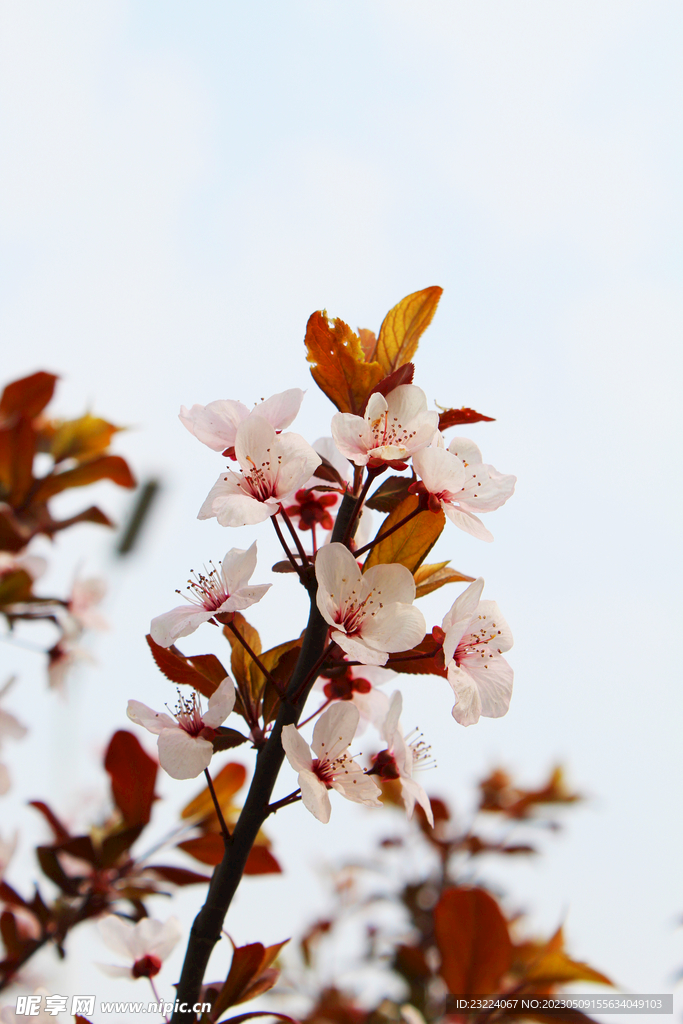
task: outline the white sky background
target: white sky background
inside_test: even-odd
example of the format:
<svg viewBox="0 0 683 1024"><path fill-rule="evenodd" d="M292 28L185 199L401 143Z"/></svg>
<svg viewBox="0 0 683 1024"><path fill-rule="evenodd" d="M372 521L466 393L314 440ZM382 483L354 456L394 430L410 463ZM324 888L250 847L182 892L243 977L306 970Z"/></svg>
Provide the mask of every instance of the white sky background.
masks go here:
<svg viewBox="0 0 683 1024"><path fill-rule="evenodd" d="M62 374L56 411L75 416L86 406L133 429L115 442L140 475L160 474L165 490L140 556L123 568L110 559L111 538L87 526L56 544L54 586L65 586L76 560L110 577L112 631L92 645L100 664L74 679L68 705L45 691L40 661L4 644L7 664L22 676L8 703L33 729L31 738L6 750L18 787L4 802L3 835L20 819L26 841L44 836L21 805L26 796L47 796L74 821L87 801L94 814L105 780L93 769L130 696L159 707L174 694L151 663L143 638L151 616L171 607L189 568L258 537L261 556L255 582L266 582L274 550L267 526L233 532L194 518L223 461L189 436L176 419L179 405L230 397L249 403L290 386L310 389L295 428L311 440L328 430L332 408L310 380L301 342L308 314L320 307L352 324L377 329L386 310L407 293L438 283L446 292L418 354L416 381L440 405L469 405L497 418L467 430L498 470L518 474L517 494L486 522L497 540L490 546L447 528L438 548L466 573L482 575L513 629L516 690L508 717L464 730L450 718L451 695L445 680L404 677L405 725L420 724L440 765L423 783L467 806L475 779L500 762L535 784L558 759L590 802L567 816L567 831L532 865L482 866L482 877L501 879L535 928L549 933L565 917L570 950L635 992L669 991L683 951L675 920L681 915L681 689L677 664L681 475L676 440L680 430L681 238L681 7L668 2L356 2L50 3L5 1L0 11L0 223L2 374L4 381L43 368ZM248 881L228 922L235 941L277 941L324 910L324 896L311 875L317 859L357 853L377 830L369 813L336 800L327 828L293 807L269 828L289 875ZM93 975L89 960L108 956L85 927L72 938L76 959L67 969L46 958L37 971L55 990L147 999L139 987ZM253 611L269 647L300 630L306 604L289 577ZM458 592L452 587L422 603L430 626L439 621ZM184 642L187 653L225 650L209 628ZM123 517L131 500L103 483L100 502ZM181 806L199 787L163 779L160 789ZM189 922L200 890L187 890L179 904ZM180 954L161 975L169 992ZM34 876L28 857L10 879Z"/></svg>

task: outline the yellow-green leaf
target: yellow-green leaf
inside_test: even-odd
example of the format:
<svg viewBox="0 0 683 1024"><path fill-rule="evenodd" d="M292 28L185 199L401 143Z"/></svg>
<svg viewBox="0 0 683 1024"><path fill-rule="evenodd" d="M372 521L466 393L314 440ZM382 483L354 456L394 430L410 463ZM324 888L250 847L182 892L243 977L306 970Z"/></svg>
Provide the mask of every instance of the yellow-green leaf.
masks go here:
<svg viewBox="0 0 683 1024"><path fill-rule="evenodd" d="M321 389L340 411L360 415L373 388L386 375L378 362L365 362L365 356L360 339L341 319L328 320L324 311L316 311L311 316L307 324L305 339L308 361L313 364L311 370L312 376Z"/></svg>
<svg viewBox="0 0 683 1024"><path fill-rule="evenodd" d="M68 458L83 459L89 459L104 452L109 446L112 436L121 429L103 419L88 414L73 420L59 422L55 424L55 430L50 442L50 450L56 463Z"/></svg>
<svg viewBox="0 0 683 1024"><path fill-rule="evenodd" d="M427 565L423 564L413 573L416 585L416 599L440 588L448 583L455 582L473 582L474 578L448 567L448 561L439 563Z"/></svg>
<svg viewBox="0 0 683 1024"><path fill-rule="evenodd" d="M442 532L445 522L445 515L440 509L437 513L422 511L400 528L373 546L363 567L364 571L375 565L389 563L399 563L405 566L413 573L418 569ZM378 537L383 536L418 507L419 499L416 495L408 495L394 510L383 523L378 532Z"/></svg>
<svg viewBox="0 0 683 1024"><path fill-rule="evenodd" d="M443 290L436 285L408 295L387 313L380 329L375 356L382 368L385 375L411 360L417 349L420 337L431 322Z"/></svg>

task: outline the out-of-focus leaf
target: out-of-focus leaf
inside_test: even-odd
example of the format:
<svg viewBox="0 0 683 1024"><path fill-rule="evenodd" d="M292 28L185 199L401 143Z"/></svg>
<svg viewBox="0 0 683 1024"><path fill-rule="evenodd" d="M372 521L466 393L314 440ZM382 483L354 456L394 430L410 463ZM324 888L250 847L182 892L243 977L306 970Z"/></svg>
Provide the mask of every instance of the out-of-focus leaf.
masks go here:
<svg viewBox="0 0 683 1024"><path fill-rule="evenodd" d="M113 455L105 455L81 464L73 469L69 469L59 473L53 473L43 478L36 490L34 498L35 502L44 502L54 495L71 488L85 486L100 480L108 479L120 486L131 489L136 486L136 481L126 462L122 457Z"/></svg>
<svg viewBox="0 0 683 1024"><path fill-rule="evenodd" d="M491 422L495 421L495 418L483 415L470 408L464 407L457 409L446 409L441 412L439 416L439 430L442 431L456 425L473 423L482 421Z"/></svg>
<svg viewBox="0 0 683 1024"><path fill-rule="evenodd" d="M244 785L246 778L246 769L242 764L235 762L228 762L215 777L212 781L217 798L223 812L233 807L232 799L235 795ZM207 786L182 809L181 819L204 819L212 816L215 812L213 801L209 790Z"/></svg>
<svg viewBox="0 0 683 1024"><path fill-rule="evenodd" d="M603 974L583 962L573 960L565 953L563 930L561 926L543 947L533 943L528 943L515 947L515 958L523 961L522 978L521 982L527 990L540 991L570 982L583 981L612 986L613 982Z"/></svg>
<svg viewBox="0 0 683 1024"><path fill-rule="evenodd" d="M413 573L417 570L439 537L445 525L445 518L443 510L436 512L422 511L402 527L373 546L363 566L363 572L375 565L389 563L398 563L404 565ZM380 527L377 536L381 537L417 508L419 503L418 496L409 494L392 512Z"/></svg>
<svg viewBox="0 0 683 1024"><path fill-rule="evenodd" d="M444 891L434 909L434 934L441 957L440 973L451 993L465 996L494 993L500 990L501 981L511 964L513 951L506 921L493 897L483 889L451 888Z"/></svg>
<svg viewBox="0 0 683 1024"><path fill-rule="evenodd" d="M139 837L144 828L144 824L140 824L133 827L126 828L105 837L102 843L100 854L100 861L103 868L114 867L119 861L124 853L127 854L133 844Z"/></svg>
<svg viewBox="0 0 683 1024"><path fill-rule="evenodd" d="M408 295L404 298L388 312L380 328L375 357L381 365L385 375L392 371L410 361L416 352L421 335L430 324L442 293L443 289L436 285Z"/></svg>
<svg viewBox="0 0 683 1024"><path fill-rule="evenodd" d="M196 661L203 665L202 658L213 659L220 664L214 655L200 656L190 660L178 652L159 646L148 633L146 639L156 664L166 677L177 684L191 686L208 699L218 687L218 683L208 676L195 666ZM217 670L214 665L211 671L211 677L215 676ZM228 675L227 671L223 670L223 679Z"/></svg>
<svg viewBox="0 0 683 1024"><path fill-rule="evenodd" d="M312 363L311 374L320 388L340 411L360 415L373 388L390 370L386 370L377 362L366 362L360 340L347 324L338 319L330 321L324 312L316 311L310 317L307 324L305 339L308 361Z"/></svg>
<svg viewBox="0 0 683 1024"><path fill-rule="evenodd" d="M201 835L177 844L177 847L201 863L213 866L221 863L225 853L225 845L221 834L217 832L206 832Z"/></svg>
<svg viewBox="0 0 683 1024"><path fill-rule="evenodd" d="M23 570L16 570L0 576L0 607L20 602L25 602L30 600L32 596L32 579L30 575Z"/></svg>
<svg viewBox="0 0 683 1024"><path fill-rule="evenodd" d="M396 476L389 476L381 484L365 502L366 507L384 513L390 513L408 496L408 488L412 481L412 477Z"/></svg>
<svg viewBox="0 0 683 1024"><path fill-rule="evenodd" d="M146 865L146 871L152 871L162 879L178 886L185 886L195 884L210 882L210 876L205 875L182 868L174 866L158 865Z"/></svg>
<svg viewBox="0 0 683 1024"><path fill-rule="evenodd" d="M68 830L45 802L41 801L30 801L29 805L33 807L41 813L47 821L53 833L55 840L60 843L69 839L70 835Z"/></svg>
<svg viewBox="0 0 683 1024"><path fill-rule="evenodd" d="M287 941L283 942L265 947L260 942L234 948L232 963L228 976L212 1008L212 1014L216 1017L228 1008L253 998L271 988L277 980L280 972L270 967Z"/></svg>
<svg viewBox="0 0 683 1024"><path fill-rule="evenodd" d="M40 846L36 848L36 853L42 872L64 892L70 895L74 896L78 894L78 886L77 882L66 874L59 863L55 849L51 847Z"/></svg>
<svg viewBox="0 0 683 1024"><path fill-rule="evenodd" d="M135 735L125 730L118 730L112 737L105 756L104 766L111 779L112 794L114 802L120 811L126 824L131 827L148 823L150 818L152 804L156 797L154 791L158 767L157 763L144 750Z"/></svg>
<svg viewBox="0 0 683 1024"><path fill-rule="evenodd" d="M244 871L245 875L257 875L277 873L282 873L282 869L278 861L271 853L266 845L256 844L251 849L248 856Z"/></svg>
<svg viewBox="0 0 683 1024"><path fill-rule="evenodd" d="M234 748L246 742L248 738L237 730L227 727L218 727L215 731L212 742L214 753Z"/></svg>
<svg viewBox="0 0 683 1024"><path fill-rule="evenodd" d="M92 506L74 516L64 520L53 520L45 526L44 532L51 536L60 531L70 527L79 523L93 523L113 528L114 524L112 520L96 506Z"/></svg>
<svg viewBox="0 0 683 1024"><path fill-rule="evenodd" d="M433 639L432 635L428 633L420 644L411 650L390 655L386 666L398 672L406 674L432 674L447 678L447 672L444 661L442 644L438 643Z"/></svg>
<svg viewBox="0 0 683 1024"><path fill-rule="evenodd" d="M58 377L42 370L27 377L14 381L6 386L0 399L0 419L5 420L17 415L30 419L36 417L51 400Z"/></svg>
<svg viewBox="0 0 683 1024"><path fill-rule="evenodd" d="M0 550L16 553L26 546L32 535L32 531L17 519L9 505L0 502Z"/></svg>
<svg viewBox="0 0 683 1024"><path fill-rule="evenodd" d="M78 460L91 459L105 451L108 447L114 434L121 429L103 419L87 414L76 419L57 423L50 443L50 451L56 463L73 457Z"/></svg>
<svg viewBox="0 0 683 1024"><path fill-rule="evenodd" d="M582 799L580 795L569 790L565 782L563 770L557 765L552 771L547 782L537 789L525 789L514 785L508 773L498 767L489 776L480 783L481 795L479 809L483 811L500 812L508 817L521 820L532 816L538 809L550 804L567 804L576 802Z"/></svg>
<svg viewBox="0 0 683 1024"><path fill-rule="evenodd" d="M25 940L20 935L17 927L15 915L10 911L4 910L0 916L0 932L7 954L11 957L20 956L23 951Z"/></svg>
<svg viewBox="0 0 683 1024"><path fill-rule="evenodd" d="M346 489L346 482L330 461L318 453L322 461L312 474L315 478L338 484L342 489Z"/></svg>
<svg viewBox="0 0 683 1024"><path fill-rule="evenodd" d="M421 597L451 582L473 582L475 578L448 567L448 561L429 565L422 564L415 572L414 576L416 587L416 598Z"/></svg>
<svg viewBox="0 0 683 1024"><path fill-rule="evenodd" d="M17 508L24 503L33 482L32 469L36 446L36 434L30 420L21 417L8 425L0 428L0 493L10 506Z"/></svg>
<svg viewBox="0 0 683 1024"><path fill-rule="evenodd" d="M231 667L233 675L240 688L250 695L254 699L260 695L259 682L263 677L245 647L235 635L234 629L242 636L251 649L257 656L261 656L262 646L258 631L238 611L233 618L232 627L225 625L223 631L231 646Z"/></svg>
<svg viewBox="0 0 683 1024"><path fill-rule="evenodd" d="M432 977L433 972L428 965L424 953L419 947L402 945L397 945L394 956L394 970L410 981L425 981Z"/></svg>
<svg viewBox="0 0 683 1024"><path fill-rule="evenodd" d="M396 388L402 385L412 384L414 376L414 365L411 361L404 365L400 366L379 381L370 394L378 393L385 397Z"/></svg>

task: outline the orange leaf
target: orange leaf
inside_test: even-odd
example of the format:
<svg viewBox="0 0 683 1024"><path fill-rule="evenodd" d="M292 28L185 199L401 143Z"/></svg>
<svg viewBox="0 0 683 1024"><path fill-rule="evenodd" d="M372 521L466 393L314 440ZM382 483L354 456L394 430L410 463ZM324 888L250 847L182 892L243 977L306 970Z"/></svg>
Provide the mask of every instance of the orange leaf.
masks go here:
<svg viewBox="0 0 683 1024"><path fill-rule="evenodd" d="M434 910L435 939L442 958L440 973L452 994L466 996L499 992L502 978L511 965L512 947L506 921L493 897L482 889L451 888L444 891Z"/></svg>
<svg viewBox="0 0 683 1024"><path fill-rule="evenodd" d="M420 597L440 588L450 582L473 582L474 578L448 567L448 562L443 562L430 565L422 565L413 573L416 585L416 597Z"/></svg>
<svg viewBox="0 0 683 1024"><path fill-rule="evenodd" d="M193 659L186 658L178 651L160 647L148 633L146 639L156 664L166 677L177 684L191 686L208 699L214 693L220 683L228 674L215 655L209 655L197 656ZM220 680L216 679L220 674Z"/></svg>
<svg viewBox="0 0 683 1024"><path fill-rule="evenodd" d="M313 364L311 371L313 378L321 389L340 411L361 415L369 395L375 386L387 373L378 362L365 362L365 356L360 340L347 324L338 319L329 320L324 312L316 311L310 317L307 324L305 339L308 361Z"/></svg>
<svg viewBox="0 0 683 1024"><path fill-rule="evenodd" d="M76 419L57 423L50 441L50 451L56 463L71 457L80 460L93 458L107 449L113 435L121 429L102 419L88 413Z"/></svg>
<svg viewBox="0 0 683 1024"><path fill-rule="evenodd" d="M214 866L220 864L225 854L225 845L220 832L207 832L197 837L178 843L177 847L201 863Z"/></svg>
<svg viewBox="0 0 683 1024"><path fill-rule="evenodd" d="M375 357L381 365L385 376L411 360L417 349L420 337L431 322L443 290L437 286L432 286L405 297L387 313L380 329Z"/></svg>
<svg viewBox="0 0 683 1024"><path fill-rule="evenodd" d="M0 399L0 419L7 419L15 415L19 415L28 419L36 417L51 400L58 377L42 370L34 374L11 383L6 386Z"/></svg>
<svg viewBox="0 0 683 1024"><path fill-rule="evenodd" d="M521 948L523 957L530 959L522 977L522 982L529 990L539 990L539 986L547 987L578 981L585 981L612 986L614 984L606 976L585 963L571 959L564 950L564 938L561 926L544 947L531 947L534 953L525 957L524 953L529 949L523 945Z"/></svg>
<svg viewBox="0 0 683 1024"><path fill-rule="evenodd" d="M440 510L436 513L425 511L421 512L399 529L374 545L363 566L363 572L375 565L389 563L399 563L405 566L413 573L417 570L439 537L445 525L444 511ZM418 507L419 498L411 493L394 510L383 523L376 536L381 537Z"/></svg>
<svg viewBox="0 0 683 1024"><path fill-rule="evenodd" d="M273 986L280 972L272 970L271 966L283 946L289 939L265 948L260 942L234 948L233 958L228 976L212 1008L212 1016L216 1019L225 1009L255 997Z"/></svg>
<svg viewBox="0 0 683 1024"><path fill-rule="evenodd" d="M103 479L108 479L120 486L130 489L136 487L136 482L125 460L119 456L108 455L96 458L72 469L57 473L53 473L44 478L37 489L34 500L39 501L45 501L54 495L70 488L84 486Z"/></svg>
<svg viewBox="0 0 683 1024"><path fill-rule="evenodd" d="M446 678L447 674L444 661L442 644L438 643L433 639L432 635L428 633L420 644L411 650L390 655L387 666L398 672L408 674L434 674Z"/></svg>
<svg viewBox="0 0 683 1024"><path fill-rule="evenodd" d="M234 762L228 762L212 780L217 797L223 812L233 807L232 799L243 786L246 779L246 769L242 764ZM208 787L204 787L201 792L184 807L181 813L182 819L195 818L204 819L212 816L215 812L213 801Z"/></svg>
<svg viewBox="0 0 683 1024"><path fill-rule="evenodd" d="M276 873L282 873L282 869L279 863L269 850L265 845L255 844L250 851L245 865L244 872L247 875L256 875Z"/></svg>

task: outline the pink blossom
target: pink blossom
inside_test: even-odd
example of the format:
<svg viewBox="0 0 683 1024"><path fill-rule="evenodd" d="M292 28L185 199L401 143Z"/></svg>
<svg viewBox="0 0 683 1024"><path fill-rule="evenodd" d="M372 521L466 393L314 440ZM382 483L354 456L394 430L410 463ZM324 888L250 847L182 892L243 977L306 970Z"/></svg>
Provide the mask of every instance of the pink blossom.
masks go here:
<svg viewBox="0 0 683 1024"><path fill-rule="evenodd" d="M198 695L193 690L191 698L180 697L174 717L154 711L139 701L129 700L126 714L132 721L158 736L159 761L162 767L172 778L179 779L195 778L209 766L213 752L212 740L216 730L225 720L233 709L235 702L235 690L231 677L226 677L210 698L207 711L202 714Z"/></svg>
<svg viewBox="0 0 683 1024"><path fill-rule="evenodd" d="M348 665L341 673L337 671L329 677L321 676L314 686L317 691L321 690L330 701L349 701L358 708L360 716L359 724L355 735L360 735L370 723L379 730L388 713L390 703L387 697L378 687L389 681L397 675L394 671L382 667L365 665L357 666Z"/></svg>
<svg viewBox="0 0 683 1024"><path fill-rule="evenodd" d="M162 647L169 647L179 638L190 634L216 614L228 613L243 610L260 600L272 584L247 586L256 566L257 554L255 541L247 550L234 548L227 552L218 569L214 568L188 581L188 604L176 608L153 619L150 628L152 639Z"/></svg>
<svg viewBox="0 0 683 1024"><path fill-rule="evenodd" d="M147 917L135 923L109 913L98 922L98 929L101 937L107 947L127 961L127 966L97 964L103 972L114 977L126 977L134 979L144 977L151 978L159 974L163 961L167 958L182 936L182 930L179 920L174 916L163 922Z"/></svg>
<svg viewBox="0 0 683 1024"><path fill-rule="evenodd" d="M217 400L205 406L194 404L190 410L182 405L179 417L184 426L200 441L215 451L223 451L235 447L237 427L250 415L260 415L270 423L277 432L283 430L292 423L298 412L305 393L297 387L275 395L259 403L251 411L242 402L231 400Z"/></svg>
<svg viewBox="0 0 683 1024"><path fill-rule="evenodd" d="M412 575L406 567L399 564L376 565L362 575L353 554L341 543L332 543L320 549L316 558L315 569L318 583L317 604L322 616L332 627L331 638L353 659L369 665L384 665L388 659L388 653L409 650L422 641L426 631L424 615L411 605L415 597L415 583Z"/></svg>
<svg viewBox="0 0 683 1024"><path fill-rule="evenodd" d="M390 697L388 711L381 728L381 734L388 747L380 753L375 760L376 773L385 778L398 778L401 786L401 794L405 805L408 818L412 817L416 801L422 807L431 826L435 827L430 801L425 791L412 777L413 769L429 759L431 751L419 736L410 743L404 736L399 721L402 709L402 694L396 690Z"/></svg>
<svg viewBox="0 0 683 1024"><path fill-rule="evenodd" d="M360 803L376 806L380 804L380 788L348 754L348 748L354 737L359 719L358 709L345 702L335 704L322 714L314 729L311 749L293 724L285 726L282 731L282 745L288 760L298 775L298 781L304 806L320 821L326 824L329 820L331 811L328 789L335 789L347 799Z"/></svg>
<svg viewBox="0 0 683 1024"><path fill-rule="evenodd" d="M495 718L504 716L508 712L513 686L513 670L502 656L513 644L512 634L496 603L490 600L480 601L484 580L480 578L469 586L456 600L443 620L442 627L445 633L443 648L449 682L457 698L452 713L457 722L465 726L477 723L480 716Z"/></svg>
<svg viewBox="0 0 683 1024"><path fill-rule="evenodd" d="M371 394L363 417L347 413L338 413L333 418L331 427L333 438L340 452L358 466L365 466L372 460L378 462L399 462L407 460L416 452L430 444L438 427L438 413L427 411L427 400L423 391L415 385L399 385L385 397L379 393Z"/></svg>
<svg viewBox="0 0 683 1024"><path fill-rule="evenodd" d="M69 613L76 621L81 630L88 629L107 630L109 626L107 620L95 609L102 601L106 592L106 582L100 578L94 578L84 579L77 578L73 584L71 594L67 602L67 608Z"/></svg>
<svg viewBox="0 0 683 1024"><path fill-rule="evenodd" d="M461 529L482 540L492 541L493 537L475 513L492 511L501 506L514 492L516 476L499 474L492 466L483 464L480 450L472 441L462 438L454 438L447 450L440 446L430 447L416 454L413 460L413 465L427 491L437 499L446 515Z"/></svg>
<svg viewBox="0 0 683 1024"><path fill-rule="evenodd" d="M216 518L222 526L239 526L263 522L278 511L280 503L304 484L321 461L311 446L299 435L292 433L277 435L272 425L263 416L251 415L240 424L236 431L235 453L241 472L237 473L229 469L220 475L203 504L198 515L199 519Z"/></svg>

